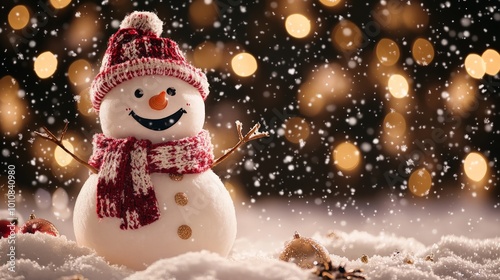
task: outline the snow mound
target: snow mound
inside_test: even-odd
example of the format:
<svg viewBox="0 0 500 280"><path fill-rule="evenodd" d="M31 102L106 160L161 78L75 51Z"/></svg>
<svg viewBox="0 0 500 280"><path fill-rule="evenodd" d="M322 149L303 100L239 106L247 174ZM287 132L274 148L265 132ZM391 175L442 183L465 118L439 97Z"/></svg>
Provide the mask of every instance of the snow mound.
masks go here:
<svg viewBox="0 0 500 280"><path fill-rule="evenodd" d="M346 263L348 269L361 268L370 279L465 279L469 280L476 279L500 279L500 238L482 240L448 235L442 237L439 242L427 247L413 238L403 238L387 234L372 235L365 232L354 231L350 233L340 232L333 232L325 236L317 234L313 237L324 245L331 254L332 261L337 264ZM364 255L368 256L368 263L363 263L360 258Z"/></svg>
<svg viewBox="0 0 500 280"><path fill-rule="evenodd" d="M277 260L253 258L242 261L236 261L227 259L213 253L205 252L191 252L169 259L158 260L144 271L138 272L125 279L130 280L155 279L202 279L206 280L227 279L235 279L239 277L248 280L258 280L265 279L279 280L283 279L298 280L306 279L309 273L290 263L281 262Z"/></svg>
<svg viewBox="0 0 500 280"><path fill-rule="evenodd" d="M401 252L418 253L425 250L427 248L423 244L412 238L406 238L398 237L392 234L381 233L375 236L366 232L356 231L349 233L333 231L325 236L323 236L316 234L312 237L325 246L330 253L340 255L350 259L355 259L361 257L363 254L368 256L377 255L383 256L386 255L390 255L397 251Z"/></svg>
<svg viewBox="0 0 500 280"><path fill-rule="evenodd" d="M94 251L88 248L78 246L74 241L69 240L64 236L55 237L51 235L40 233L34 234L17 234L15 241L15 253L16 257L15 272L9 271L9 264L7 255L12 244L8 244L8 239L0 239L0 275L0 279L58 279L78 274L82 275L86 278L91 279L122 279L133 272L124 267L110 265L101 257L96 255Z"/></svg>
<svg viewBox="0 0 500 280"><path fill-rule="evenodd" d="M241 239L237 241L229 258L223 258L216 254L207 252L191 252L172 258L159 260L143 271L133 271L121 266L111 265L89 248L81 247L64 236L56 237L38 233L17 235L15 245L16 261L15 272L9 271L8 255L10 246L7 239L0 239L0 279L65 279L78 274L88 279L125 279L129 280L150 279L206 279L211 280L222 279L267 279L271 280L286 279L314 279L311 271L298 269L294 264L278 261L279 248L270 246L265 249L250 246L251 240ZM406 238L383 234L375 235L359 231L348 233L341 231L328 234L316 234L312 237L325 246L329 251L334 265L344 264L347 270L361 268L368 279L458 279L500 279L500 238L494 238L481 240L455 236L443 236L439 242L426 246L412 238ZM367 264L361 261L362 254L369 258ZM274 240L282 244L286 240Z"/></svg>

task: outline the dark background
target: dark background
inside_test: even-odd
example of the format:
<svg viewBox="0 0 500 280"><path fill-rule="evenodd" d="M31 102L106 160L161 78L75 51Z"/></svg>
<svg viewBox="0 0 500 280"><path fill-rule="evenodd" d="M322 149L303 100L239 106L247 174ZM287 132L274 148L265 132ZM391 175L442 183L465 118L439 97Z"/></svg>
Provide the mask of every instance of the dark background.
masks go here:
<svg viewBox="0 0 500 280"><path fill-rule="evenodd" d="M234 74L226 58L217 69L206 69L212 91L206 102L206 127L213 133L217 154L237 142L234 120L242 120L245 130L258 121L271 133L270 137L248 145L215 170L242 200L274 197L355 205L356 199L368 199L376 195L412 200L469 197L474 193L496 205L500 202L497 164L499 153L497 104L499 100L500 79L498 75L473 81L478 107L453 116L455 126L438 121L437 109L450 110L441 97L453 75L464 72L464 60L468 53L480 53L489 48L500 50L498 27L500 22L499 4L495 1L448 1L452 4L446 8L446 1L388 1L403 6L408 2L428 18L424 27L417 29L388 27L374 17L381 2L342 1L339 6L327 8L317 1L257 1L253 2L230 0L209 1L204 14L189 12L193 5L206 5L201 1L161 1L74 1L64 9L54 9L47 1L1 1L1 76L10 75L18 81L25 112L20 129L16 131L2 131L2 193L5 191L7 165L15 164L17 173L16 183L25 195L41 188L51 192L60 187L65 188L73 200L86 177L87 169L75 163L63 168L53 164L53 144L36 138L33 132L45 126L58 135L66 122L70 122L68 136L75 137L76 153L85 160L91 153L90 137L101 130L95 115L85 115L78 112L76 96L82 89L71 86L66 70L73 61L83 58L92 64L93 75L97 74L108 39L116 30L112 23L134 10L155 11L165 23L163 35L176 40L191 61L194 48L207 41L217 44L225 58L246 50L258 60L258 71L250 77L240 78ZM401 56L397 64L411 79L411 102L403 108L409 132L404 138L409 147L406 152L388 152L381 137L383 117L390 111L385 85L374 79L371 71L376 43L383 38L390 38L399 44ZM299 109L298 90L323 64L335 63L349 83L342 96L330 102L315 116L306 116ZM341 175L331 159L332 148L347 139L359 146L366 141L372 149L362 153L362 164L355 172ZM348 19L356 24L364 34L362 46L352 52L342 52L332 45L331 32L341 19ZM431 193L423 198L414 197L405 186L408 175L401 175L399 170L406 168L414 169L425 166L434 175ZM455 137L435 146L433 151L414 166L407 166L405 162L416 151L415 140L431 137L431 132L436 129L455 130ZM472 183L465 178L462 162L468 151L480 151L487 159L490 166L489 179L480 183ZM315 30L305 39L294 39L285 31L285 17L294 12L307 13ZM435 56L430 66L422 66L405 62L411 55L411 43L418 37L426 38L434 44ZM283 135L286 118L301 117L308 123L311 133L302 146L288 141ZM48 49L59 57L57 71L50 78L40 79L33 70L33 58ZM17 4L27 5L37 26L15 31L7 23L7 13ZM80 19L90 19L83 27L71 28ZM484 129L485 118L494 124L491 132ZM201 18L213 23L203 27L195 23ZM387 174L399 175L401 180L387 181ZM460 20L468 17L472 23L466 27ZM356 125L350 125L345 119L356 117ZM358 62L354 68L347 66L353 60ZM2 123L7 112L2 110ZM378 145L372 141L380 138Z"/></svg>

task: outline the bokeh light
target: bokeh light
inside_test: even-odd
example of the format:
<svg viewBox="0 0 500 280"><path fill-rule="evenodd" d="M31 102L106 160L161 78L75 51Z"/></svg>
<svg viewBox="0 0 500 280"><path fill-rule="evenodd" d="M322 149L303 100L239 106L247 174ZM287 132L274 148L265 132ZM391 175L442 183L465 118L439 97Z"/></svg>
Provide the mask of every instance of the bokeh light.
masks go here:
<svg viewBox="0 0 500 280"><path fill-rule="evenodd" d="M0 79L0 92L2 97L0 104L0 129L4 135L14 135L23 129L23 125L27 118L27 104L19 95L19 90L20 90L18 81L8 74Z"/></svg>
<svg viewBox="0 0 500 280"><path fill-rule="evenodd" d="M71 155L64 151L61 147L57 146L54 151L54 158L57 163L58 164L62 167L64 167L68 165L72 162L73 159ZM72 153L74 153L74 148L70 141L64 140L63 139L62 143L66 149Z"/></svg>
<svg viewBox="0 0 500 280"><path fill-rule="evenodd" d="M466 58L464 64L465 64L465 68L468 74L472 77L476 79L481 79L484 75L486 72L486 64L482 58L482 57L477 54L471 53Z"/></svg>
<svg viewBox="0 0 500 280"><path fill-rule="evenodd" d="M50 0L50 4L55 8L57 9L61 9L65 7L71 3L71 0Z"/></svg>
<svg viewBox="0 0 500 280"><path fill-rule="evenodd" d="M424 8L420 1L408 1L408 5L401 5L402 7L401 19L403 23L406 28L412 31L419 31L423 30L428 26L429 16L428 12L424 10Z"/></svg>
<svg viewBox="0 0 500 280"><path fill-rule="evenodd" d="M417 38L414 42L412 46L412 55L415 60L417 64L425 66L429 65L432 61L434 57L434 48L431 42L430 43L427 39L421 38Z"/></svg>
<svg viewBox="0 0 500 280"><path fill-rule="evenodd" d="M90 116L95 117L95 113L92 109L92 105L90 97L90 89L91 88L87 87L78 94L77 101L77 105L78 111L82 114L86 116Z"/></svg>
<svg viewBox="0 0 500 280"><path fill-rule="evenodd" d="M231 65L234 72L236 74L241 77L246 77L250 76L256 72L258 66L257 62L253 55L252 54L243 52L245 53L240 53L234 56L232 60L231 61Z"/></svg>
<svg viewBox="0 0 500 280"><path fill-rule="evenodd" d="M482 180L485 176L487 172L488 168L486 160L482 154L475 152L470 152L466 157L463 163L463 167L466 175L467 175L467 177L474 181L478 182Z"/></svg>
<svg viewBox="0 0 500 280"><path fill-rule="evenodd" d="M358 26L354 23L348 20L342 20L335 26L332 32L332 41L335 47L341 51L353 51L357 49L361 45L362 41L362 33Z"/></svg>
<svg viewBox="0 0 500 280"><path fill-rule="evenodd" d="M397 98L403 98L407 96L409 91L409 86L407 81L406 78L399 74L394 74L392 75L391 75L388 81L388 89L391 95Z"/></svg>
<svg viewBox="0 0 500 280"><path fill-rule="evenodd" d="M285 23L285 27L288 33L293 37L298 38L302 38L306 37L309 33L311 29L311 24L309 19L305 16L301 14L292 14L287 17Z"/></svg>
<svg viewBox="0 0 500 280"><path fill-rule="evenodd" d="M222 48L213 43L209 41L205 41L197 46L194 50L193 55L193 64L197 67L207 69L215 69L221 65L223 59Z"/></svg>
<svg viewBox="0 0 500 280"><path fill-rule="evenodd" d="M287 140L293 143L303 143L309 136L310 132L310 128L308 123L303 118L299 117L294 117L287 119L285 122L285 136Z"/></svg>
<svg viewBox="0 0 500 280"><path fill-rule="evenodd" d="M44 79L45 79L53 75L57 68L58 61L55 55L49 51L47 51L42 53L35 59L34 64L34 68L35 72L39 78Z"/></svg>
<svg viewBox="0 0 500 280"><path fill-rule="evenodd" d="M52 199L50 192L42 188L39 188L35 191L34 196L35 202L37 207L40 209L46 209L50 207L52 202L51 203Z"/></svg>
<svg viewBox="0 0 500 280"><path fill-rule="evenodd" d="M462 73L453 76L450 80L450 86L447 91L443 92L442 95L446 98L449 108L454 111L460 113L467 113L473 108L477 105L477 90L476 81L466 74Z"/></svg>
<svg viewBox="0 0 500 280"><path fill-rule="evenodd" d="M399 59L400 55L400 51L398 46L397 43L390 39L384 38L377 43L376 50L376 54L378 59L380 63L386 66L391 66L395 64Z"/></svg>
<svg viewBox="0 0 500 280"><path fill-rule="evenodd" d="M52 195L52 207L58 210L63 210L67 208L68 206L69 200L69 198L68 194L64 188L57 188Z"/></svg>
<svg viewBox="0 0 500 280"><path fill-rule="evenodd" d="M322 4L327 7L333 7L338 5L341 1L342 0L319 0L321 4Z"/></svg>
<svg viewBox="0 0 500 280"><path fill-rule="evenodd" d="M486 67L485 71L487 75L495 76L500 70L500 55L496 50L492 49L486 49L488 50L484 51L481 57L482 58L484 62Z"/></svg>
<svg viewBox="0 0 500 280"><path fill-rule="evenodd" d="M11 29L18 30L24 28L28 23L30 18L30 14L29 11L26 6L22 5L18 5L14 7L13 7L9 13L8 15L8 19L9 25L13 28Z"/></svg>
<svg viewBox="0 0 500 280"><path fill-rule="evenodd" d="M218 12L218 8L215 1L194 0L189 7L189 20L192 25L198 28L210 27L217 20Z"/></svg>
<svg viewBox="0 0 500 280"><path fill-rule="evenodd" d="M341 104L350 100L349 96L347 93L350 88L350 81L345 72L339 64L334 63L323 65L309 75L304 83L300 87L297 93L298 106L301 113L307 116L316 116L322 112L326 108L328 103Z"/></svg>
<svg viewBox="0 0 500 280"><path fill-rule="evenodd" d="M361 155L359 150L356 145L349 142L343 142L334 148L333 153L334 164L340 169L344 171L351 171L355 169L360 163L361 159Z"/></svg>
<svg viewBox="0 0 500 280"><path fill-rule="evenodd" d="M408 183L408 187L412 194L422 197L428 195L432 185L432 177L430 173L424 168L422 168L414 170L410 176Z"/></svg>
<svg viewBox="0 0 500 280"><path fill-rule="evenodd" d="M400 113L396 112L389 112L384 119L383 124L383 129L385 134L391 137L397 138L400 137L404 136L406 131L406 123L405 119Z"/></svg>
<svg viewBox="0 0 500 280"><path fill-rule="evenodd" d="M407 15L404 14L404 6L397 2L379 1L375 6L371 12L373 17L380 26L387 30L394 30L392 31L398 30L398 32L405 31L403 27L403 17Z"/></svg>
<svg viewBox="0 0 500 280"><path fill-rule="evenodd" d="M302 85L299 89L297 93L298 106L301 113L307 116L316 116L324 109L326 101L326 97L322 93L323 89L316 83L309 82Z"/></svg>
<svg viewBox="0 0 500 280"><path fill-rule="evenodd" d="M71 21L65 34L67 34L67 47L83 51L81 53L92 53L95 42L96 35L99 31L101 27L102 23L98 10L98 5L90 3L85 4L87 5L82 5L78 6L76 13L80 16L72 17Z"/></svg>
<svg viewBox="0 0 500 280"><path fill-rule="evenodd" d="M92 69L90 64L87 60L83 59L79 59L75 61L69 66L68 73L68 77L71 83L75 86L79 86L86 85L90 83L93 76Z"/></svg>

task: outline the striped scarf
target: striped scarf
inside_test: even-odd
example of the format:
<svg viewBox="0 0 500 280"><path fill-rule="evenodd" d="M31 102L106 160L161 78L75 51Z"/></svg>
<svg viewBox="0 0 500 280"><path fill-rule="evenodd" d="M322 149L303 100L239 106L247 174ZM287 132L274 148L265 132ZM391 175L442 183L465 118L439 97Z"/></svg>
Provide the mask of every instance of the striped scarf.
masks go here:
<svg viewBox="0 0 500 280"><path fill-rule="evenodd" d="M120 229L136 229L154 222L159 219L160 215L159 207L151 180L150 173L186 174L200 173L210 169L213 162L213 149L208 131L202 130L198 135L168 142L153 144L148 140L138 140L133 137L119 139L107 137L102 134L96 134L93 139L93 154L89 160L89 164L99 170L98 176L96 209L98 217L116 217L121 219Z"/></svg>

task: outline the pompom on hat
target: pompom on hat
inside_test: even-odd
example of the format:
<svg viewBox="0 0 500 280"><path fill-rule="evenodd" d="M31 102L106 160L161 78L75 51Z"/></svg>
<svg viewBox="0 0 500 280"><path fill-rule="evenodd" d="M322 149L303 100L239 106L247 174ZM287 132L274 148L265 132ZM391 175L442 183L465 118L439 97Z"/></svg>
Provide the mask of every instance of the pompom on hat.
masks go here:
<svg viewBox="0 0 500 280"><path fill-rule="evenodd" d="M207 77L202 71L188 63L178 47L177 43L168 38L161 38L162 28L163 23L156 14L149 12L134 12L125 17L121 24L119 29L109 40L107 49L103 59L99 74L94 78L90 90L90 95L94 111L99 112L101 101L108 92L116 86L123 82L139 76L154 75L170 76L178 78L188 83L197 89L205 101L209 93Z"/></svg>

